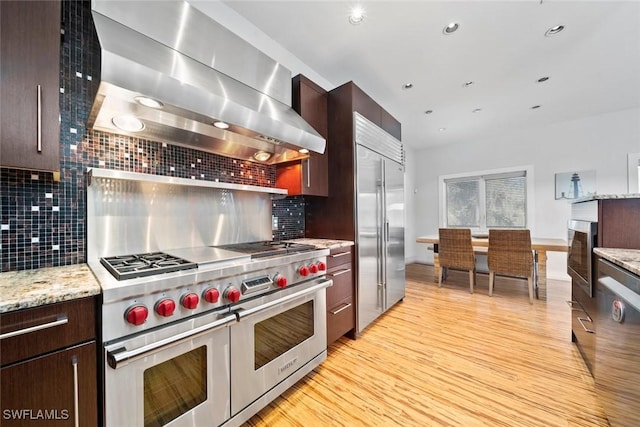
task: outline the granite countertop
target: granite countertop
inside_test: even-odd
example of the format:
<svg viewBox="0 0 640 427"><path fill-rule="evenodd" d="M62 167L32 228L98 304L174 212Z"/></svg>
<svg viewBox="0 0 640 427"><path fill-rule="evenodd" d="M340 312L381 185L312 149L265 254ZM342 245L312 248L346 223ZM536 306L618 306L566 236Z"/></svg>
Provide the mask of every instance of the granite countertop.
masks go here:
<svg viewBox="0 0 640 427"><path fill-rule="evenodd" d="M86 264L77 264L68 266L44 268L0 273L0 313L7 312L86 297L99 294L101 290L100 285L89 268Z"/></svg>
<svg viewBox="0 0 640 427"><path fill-rule="evenodd" d="M605 248L594 248L594 253L609 261L634 273L640 276L640 249L627 249Z"/></svg>
<svg viewBox="0 0 640 427"><path fill-rule="evenodd" d="M578 203L596 200L609 199L631 199L640 198L640 193L628 193L626 194L610 194L608 195L604 194L600 194L592 195L574 199L570 203Z"/></svg>
<svg viewBox="0 0 640 427"><path fill-rule="evenodd" d="M296 243L307 244L313 245L319 248L335 249L354 245L353 241L330 239L306 238L302 238L298 239L288 240L287 241Z"/></svg>

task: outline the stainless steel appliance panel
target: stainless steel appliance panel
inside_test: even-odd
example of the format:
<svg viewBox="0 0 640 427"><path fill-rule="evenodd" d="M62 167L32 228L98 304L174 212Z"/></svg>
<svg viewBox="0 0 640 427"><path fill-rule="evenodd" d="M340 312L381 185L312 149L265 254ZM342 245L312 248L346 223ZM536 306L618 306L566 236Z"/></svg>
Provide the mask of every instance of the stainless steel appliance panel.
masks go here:
<svg viewBox="0 0 640 427"><path fill-rule="evenodd" d="M386 158L384 162L385 178L385 221L383 233L385 237L385 255L386 291L385 310L405 297L405 265L404 242L404 166Z"/></svg>
<svg viewBox="0 0 640 427"><path fill-rule="evenodd" d="M159 425L194 427L206 425L219 425L230 417L230 392L229 331L223 319L216 321L223 325L207 330L207 321L215 323L218 315L208 315L194 321L189 321L109 345L105 349L105 359L110 362L105 368L105 425L109 427ZM194 329L203 329L202 333L193 334ZM181 340L183 335L191 335Z"/></svg>
<svg viewBox="0 0 640 427"><path fill-rule="evenodd" d="M197 187L140 181L123 180L94 177L87 189L87 223L88 261L95 261L106 256L152 252L178 248L201 247L241 242L271 240L271 196L265 193Z"/></svg>
<svg viewBox="0 0 640 427"><path fill-rule="evenodd" d="M384 284L382 256L383 248L382 232L383 222L383 191L382 184L383 164L381 156L365 147L357 145L357 231L358 283L358 331L362 330L382 313L384 309Z"/></svg>
<svg viewBox="0 0 640 427"><path fill-rule="evenodd" d="M590 297L594 297L593 288L593 264L592 260L593 256L592 250L597 244L597 223L588 221L570 220L568 223L568 244L567 267L567 272L585 292Z"/></svg>
<svg viewBox="0 0 640 427"><path fill-rule="evenodd" d="M231 410L232 416L236 416L256 400L299 370L309 371L326 358L326 287L331 286L333 281L324 279L317 279L312 282L278 292L276 300L266 300L270 297L259 298L240 305L234 312L238 315L239 321L231 327ZM236 419L234 423L243 421Z"/></svg>
<svg viewBox="0 0 640 427"><path fill-rule="evenodd" d="M633 274L601 258L598 262L597 300L598 304L598 332L596 336L596 361L595 382L597 394L612 427L625 427L637 425L640 412L640 277Z"/></svg>

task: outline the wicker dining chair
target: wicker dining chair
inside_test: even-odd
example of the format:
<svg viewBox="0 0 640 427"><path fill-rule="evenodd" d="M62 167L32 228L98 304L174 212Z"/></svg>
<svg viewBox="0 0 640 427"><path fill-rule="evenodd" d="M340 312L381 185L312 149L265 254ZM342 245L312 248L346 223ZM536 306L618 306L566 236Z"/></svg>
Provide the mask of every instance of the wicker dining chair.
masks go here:
<svg viewBox="0 0 640 427"><path fill-rule="evenodd" d="M494 283L496 275L502 275L515 277L526 278L528 283L529 300L532 305L534 292L533 283L533 255L531 245L530 231L526 229L509 230L489 229L488 255L489 283L489 297L493 294Z"/></svg>
<svg viewBox="0 0 640 427"><path fill-rule="evenodd" d="M440 268L438 280L438 286L440 287L446 278L447 269L462 270L469 272L469 279L470 293L473 293L475 284L475 275L476 271L475 258L471 240L471 233L470 229L452 228L439 228L438 252Z"/></svg>

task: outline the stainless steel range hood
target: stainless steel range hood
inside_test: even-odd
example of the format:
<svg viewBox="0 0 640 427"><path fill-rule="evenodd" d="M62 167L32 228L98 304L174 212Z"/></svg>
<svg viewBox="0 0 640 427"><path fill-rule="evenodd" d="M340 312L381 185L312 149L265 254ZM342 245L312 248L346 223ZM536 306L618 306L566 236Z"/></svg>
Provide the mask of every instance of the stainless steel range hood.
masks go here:
<svg viewBox="0 0 640 427"><path fill-rule="evenodd" d="M307 157L309 151L324 153L326 141L291 108L291 72L186 2L182 1L130 1L92 0L92 14L102 50L101 80L88 122L89 128L183 146L236 158L271 164ZM127 125L133 125L137 130L127 130ZM226 129L215 127L229 125Z"/></svg>

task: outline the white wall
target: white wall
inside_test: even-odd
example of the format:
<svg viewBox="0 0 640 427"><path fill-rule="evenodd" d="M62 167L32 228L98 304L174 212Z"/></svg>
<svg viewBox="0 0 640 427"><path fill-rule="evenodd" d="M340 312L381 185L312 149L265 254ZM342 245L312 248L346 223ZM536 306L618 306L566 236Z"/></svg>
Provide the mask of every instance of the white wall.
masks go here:
<svg viewBox="0 0 640 427"><path fill-rule="evenodd" d="M407 204L406 255L407 261L432 262L432 253L426 250L426 245L414 243L417 236L436 234L438 229L438 176L442 175L528 165L532 165L534 169L534 216L531 224L532 234L537 237L560 238L566 239L566 223L570 216L570 204L565 200L555 200L554 173L585 170L596 170L597 194L627 193L627 154L640 151L640 109L630 109L551 125L454 145L413 151L408 157L407 172ZM548 253L548 278L567 279L566 271L566 253Z"/></svg>

